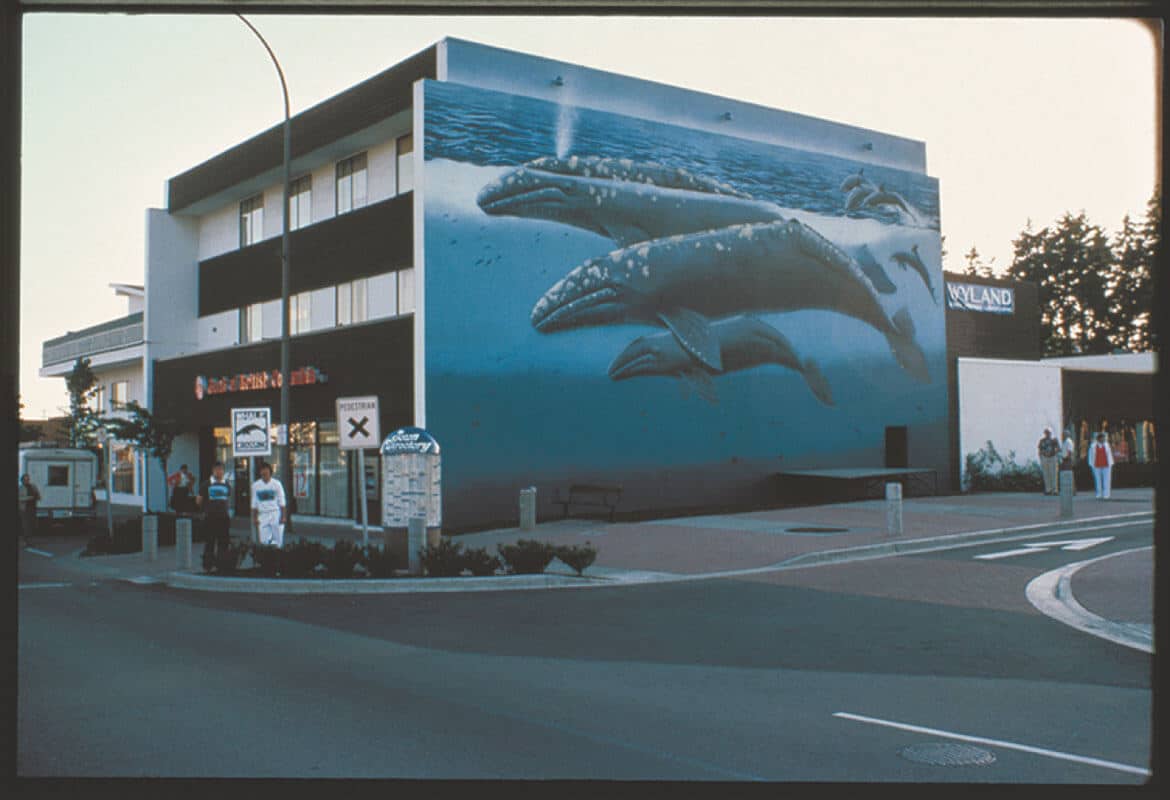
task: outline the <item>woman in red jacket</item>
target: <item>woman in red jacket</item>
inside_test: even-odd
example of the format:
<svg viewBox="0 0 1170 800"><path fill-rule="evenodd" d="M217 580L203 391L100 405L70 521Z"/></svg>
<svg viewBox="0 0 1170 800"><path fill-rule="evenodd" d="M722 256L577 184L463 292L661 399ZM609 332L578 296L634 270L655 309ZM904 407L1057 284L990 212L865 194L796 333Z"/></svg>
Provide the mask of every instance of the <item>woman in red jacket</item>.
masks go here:
<svg viewBox="0 0 1170 800"><path fill-rule="evenodd" d="M1096 441L1089 449L1087 460L1093 473L1097 499L1110 499L1111 470L1114 462L1113 454L1104 433L1097 433Z"/></svg>

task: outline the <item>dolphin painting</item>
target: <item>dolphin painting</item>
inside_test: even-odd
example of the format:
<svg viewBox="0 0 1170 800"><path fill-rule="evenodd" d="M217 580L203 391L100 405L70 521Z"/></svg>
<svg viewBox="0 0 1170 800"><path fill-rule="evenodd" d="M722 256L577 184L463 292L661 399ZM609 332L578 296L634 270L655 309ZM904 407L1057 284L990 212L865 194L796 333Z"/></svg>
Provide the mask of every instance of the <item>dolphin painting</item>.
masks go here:
<svg viewBox="0 0 1170 800"><path fill-rule="evenodd" d="M711 323L711 328L721 350L722 371L715 371L694 360L669 332L639 337L630 343L611 363L607 374L615 381L642 376L676 376L691 383L701 397L712 403L718 402L711 376L749 369L769 364L777 364L794 370L800 373L817 399L824 405L834 405L829 384L815 362L811 359L801 360L788 340L777 330L751 315L739 315Z"/></svg>
<svg viewBox="0 0 1170 800"><path fill-rule="evenodd" d="M868 324L884 336L898 363L919 382L930 382L925 356L915 340L914 324L905 307L890 317L879 302L877 291L854 259L815 231L796 220L741 224L707 232L678 235L630 246L584 262L547 290L534 306L530 321L539 332L630 321L656 322L665 325L690 355L716 373L723 371L721 348L707 317L720 317L753 310L770 311L821 309L839 312Z"/></svg>
<svg viewBox="0 0 1170 800"><path fill-rule="evenodd" d="M909 214L913 213L903 198L897 193L887 189L883 184L879 184L878 189L865 198L863 205L866 207L876 208L884 206L890 206L901 210Z"/></svg>
<svg viewBox="0 0 1170 800"><path fill-rule="evenodd" d="M851 211L857 210L863 206L867 200L876 190L870 184L863 184L855 187L847 194L845 201L845 211Z"/></svg>
<svg viewBox="0 0 1170 800"><path fill-rule="evenodd" d="M476 202L486 214L542 219L568 224L603 235L621 246L677 234L720 228L731 224L783 220L778 205L758 200L727 185L683 170L657 164L592 156L573 156L566 158L542 157L511 170L481 189Z"/></svg>
<svg viewBox="0 0 1170 800"><path fill-rule="evenodd" d="M237 437L246 435L255 432L265 432L266 429L262 426L252 423L250 423L242 428L236 431Z"/></svg>
<svg viewBox="0 0 1170 800"><path fill-rule="evenodd" d="M868 185L872 186L864 175L864 168L860 168L856 173L851 174L844 179L840 186L840 192L847 193L857 188Z"/></svg>
<svg viewBox="0 0 1170 800"><path fill-rule="evenodd" d="M911 268L919 275L928 289L933 300L937 306L938 299L927 268L921 259L918 249L918 245L914 244L909 252L903 251L893 253L890 258L903 269Z"/></svg>
<svg viewBox="0 0 1170 800"><path fill-rule="evenodd" d="M897 287L891 281L868 247L864 244L852 250L852 254L861 270L879 293L886 294L894 293Z"/></svg>

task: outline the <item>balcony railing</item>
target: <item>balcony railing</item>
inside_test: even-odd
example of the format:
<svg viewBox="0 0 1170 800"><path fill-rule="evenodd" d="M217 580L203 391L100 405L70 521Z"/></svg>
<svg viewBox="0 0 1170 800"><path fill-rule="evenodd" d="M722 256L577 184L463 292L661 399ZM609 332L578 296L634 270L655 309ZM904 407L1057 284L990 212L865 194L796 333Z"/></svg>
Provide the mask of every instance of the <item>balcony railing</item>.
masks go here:
<svg viewBox="0 0 1170 800"><path fill-rule="evenodd" d="M42 350L42 366L46 367L72 361L80 357L91 357L98 354L141 344L144 340L142 314L133 315L121 325L97 330L82 331L44 343Z"/></svg>

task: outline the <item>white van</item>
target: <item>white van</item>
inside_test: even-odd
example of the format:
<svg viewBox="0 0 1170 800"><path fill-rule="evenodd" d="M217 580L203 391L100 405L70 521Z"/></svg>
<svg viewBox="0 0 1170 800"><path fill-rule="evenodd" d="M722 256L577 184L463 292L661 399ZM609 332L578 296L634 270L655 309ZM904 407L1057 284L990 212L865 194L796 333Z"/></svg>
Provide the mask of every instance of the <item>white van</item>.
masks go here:
<svg viewBox="0 0 1170 800"><path fill-rule="evenodd" d="M19 459L19 474L27 473L40 491L41 498L37 505L38 519L59 520L86 519L95 517L94 487L98 472L97 455L87 449L63 448L34 448L20 448Z"/></svg>

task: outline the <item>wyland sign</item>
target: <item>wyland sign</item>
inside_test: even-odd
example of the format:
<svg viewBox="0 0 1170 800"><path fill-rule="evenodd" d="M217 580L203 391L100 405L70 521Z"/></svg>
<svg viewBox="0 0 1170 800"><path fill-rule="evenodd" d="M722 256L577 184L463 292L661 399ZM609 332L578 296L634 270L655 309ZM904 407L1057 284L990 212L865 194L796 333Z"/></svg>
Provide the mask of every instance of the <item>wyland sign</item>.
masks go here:
<svg viewBox="0 0 1170 800"><path fill-rule="evenodd" d="M966 284L946 283L947 305L948 309L964 310L1004 314L1014 314L1014 292L1013 288Z"/></svg>
<svg viewBox="0 0 1170 800"><path fill-rule="evenodd" d="M197 400L202 400L205 396L239 392L280 388L282 382L280 369L246 373L216 378L211 378L201 375L196 377L194 383L194 393ZM315 366L305 366L291 371L289 380L290 386L313 385L327 382L328 376Z"/></svg>
<svg viewBox="0 0 1170 800"><path fill-rule="evenodd" d="M270 437L271 413L270 408L237 408L231 410L231 430L233 457L266 456L271 455L271 441Z"/></svg>

